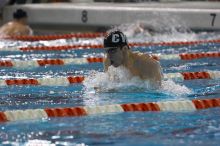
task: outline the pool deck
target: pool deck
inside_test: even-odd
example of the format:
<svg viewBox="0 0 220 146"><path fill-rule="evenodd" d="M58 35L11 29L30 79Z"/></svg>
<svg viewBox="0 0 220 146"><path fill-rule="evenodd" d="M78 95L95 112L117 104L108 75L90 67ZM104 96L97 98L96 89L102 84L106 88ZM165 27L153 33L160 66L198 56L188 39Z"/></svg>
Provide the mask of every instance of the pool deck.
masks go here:
<svg viewBox="0 0 220 146"><path fill-rule="evenodd" d="M155 21L155 19L174 20L192 29L220 30L220 2L171 2L157 3L149 2L147 3L82 3L68 3L38 4L34 4L18 5L8 6L3 9L3 21L6 22L12 19L12 14L17 8L21 8L27 11L29 16L29 22L31 26L36 28L55 29L63 29L72 30L76 29L80 31L89 29L91 30L95 30L99 27L108 27L114 25L118 25L124 23L132 23L139 20L144 21Z"/></svg>

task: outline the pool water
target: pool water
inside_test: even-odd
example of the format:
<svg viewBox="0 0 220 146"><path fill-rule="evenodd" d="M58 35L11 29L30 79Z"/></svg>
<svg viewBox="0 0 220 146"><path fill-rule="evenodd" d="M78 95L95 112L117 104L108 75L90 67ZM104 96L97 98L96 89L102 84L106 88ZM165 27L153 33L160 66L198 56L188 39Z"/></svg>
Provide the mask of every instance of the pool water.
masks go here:
<svg viewBox="0 0 220 146"><path fill-rule="evenodd" d="M190 145L199 145L204 146L211 145L215 146L220 144L220 112L219 107L191 112L137 112L117 113L93 115L81 117L71 117L42 119L0 123L0 145L26 145L30 146L35 145L59 145L70 146L75 145L79 146L90 145L123 145L127 146L140 145L159 146L166 145L170 146L177 145L181 146ZM122 74L123 82L119 83L109 82L105 76L102 63L95 63L91 64L55 66L50 66L24 69L0 67L0 79L21 78L33 78L56 77L74 75L82 75L86 76L86 81L81 84L74 84L67 86L0 86L0 111L20 109L43 109L49 107L67 107L116 104L128 103L151 102L186 99L201 99L216 98L220 97L220 84L219 79L211 80L205 79L182 81L168 79L163 81L161 89L151 89L148 83L139 81L135 79L131 81L126 78L126 74L118 68L114 72ZM32 60L50 58L73 58L93 56L104 56L104 49L80 49L82 50L52 51L14 52L10 51L0 52L1 60ZM190 60L186 61L180 60L161 60L161 64L164 74L168 73L206 71L220 71L220 63L219 58L201 58L203 59ZM153 54L171 54L190 53L213 52L219 52L220 44L214 43L206 43L206 44L183 46L161 46L139 47L133 48L133 50ZM143 34L136 36L129 36L128 42L143 41L188 41L204 39L220 39L220 33L209 33L205 32L199 33L188 32L181 33L173 32L175 33L157 34L148 38ZM85 44L89 43L96 44L102 43L102 38L94 39L77 39L29 42L2 40L0 47L42 46L43 45L48 46L74 44ZM99 92L94 92L93 87L97 85L106 89Z"/></svg>

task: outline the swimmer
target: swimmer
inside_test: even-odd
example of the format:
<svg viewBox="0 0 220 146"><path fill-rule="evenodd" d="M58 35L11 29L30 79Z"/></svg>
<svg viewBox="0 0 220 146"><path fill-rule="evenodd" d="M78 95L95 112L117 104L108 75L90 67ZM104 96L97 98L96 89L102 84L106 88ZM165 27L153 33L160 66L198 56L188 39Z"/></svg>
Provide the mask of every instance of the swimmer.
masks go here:
<svg viewBox="0 0 220 146"><path fill-rule="evenodd" d="M33 33L32 29L27 25L27 13L21 9L18 9L17 11L13 13L13 19L14 17L13 21L11 21L3 25L0 29L0 36L3 37L11 36L26 35L32 35Z"/></svg>
<svg viewBox="0 0 220 146"><path fill-rule="evenodd" d="M123 66L128 70L129 70L132 75L132 76L136 76L143 80L147 80L154 85L161 85L162 75L160 63L151 56L152 55L145 54L138 52L132 52L128 44L126 36L125 36L121 31L117 30L109 33L104 39L104 47L107 55L105 60L104 61L104 69L107 73L109 66L120 67L118 66Z"/></svg>

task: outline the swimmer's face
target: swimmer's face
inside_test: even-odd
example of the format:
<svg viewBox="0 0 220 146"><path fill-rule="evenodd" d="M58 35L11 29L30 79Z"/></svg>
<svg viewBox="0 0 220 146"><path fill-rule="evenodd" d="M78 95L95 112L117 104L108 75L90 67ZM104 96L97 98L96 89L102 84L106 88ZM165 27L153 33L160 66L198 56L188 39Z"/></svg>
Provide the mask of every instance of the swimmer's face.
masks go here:
<svg viewBox="0 0 220 146"><path fill-rule="evenodd" d="M117 67L123 64L123 51L121 47L114 47L110 48L106 48L106 52L109 58L110 62L110 64L114 66L115 67Z"/></svg>

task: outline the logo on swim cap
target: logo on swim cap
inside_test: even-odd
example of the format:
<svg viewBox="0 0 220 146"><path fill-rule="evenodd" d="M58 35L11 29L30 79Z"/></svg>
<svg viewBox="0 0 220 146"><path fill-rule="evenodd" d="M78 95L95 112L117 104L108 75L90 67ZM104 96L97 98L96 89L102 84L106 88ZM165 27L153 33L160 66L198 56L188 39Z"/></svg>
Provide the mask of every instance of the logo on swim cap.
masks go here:
<svg viewBox="0 0 220 146"><path fill-rule="evenodd" d="M127 45L127 39L126 37L121 31L117 30L117 31L110 32L104 39L104 46L105 48L110 47L121 47Z"/></svg>

